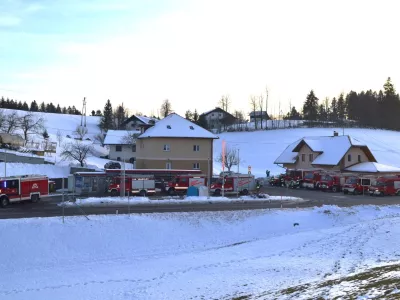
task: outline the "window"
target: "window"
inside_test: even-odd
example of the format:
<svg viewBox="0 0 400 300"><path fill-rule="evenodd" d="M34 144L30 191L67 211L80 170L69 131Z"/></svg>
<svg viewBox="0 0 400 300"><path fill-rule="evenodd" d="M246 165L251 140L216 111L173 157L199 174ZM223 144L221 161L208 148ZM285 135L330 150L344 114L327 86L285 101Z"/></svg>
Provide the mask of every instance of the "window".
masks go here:
<svg viewBox="0 0 400 300"><path fill-rule="evenodd" d="M358 155L358 162L361 162L361 155Z"/></svg>
<svg viewBox="0 0 400 300"><path fill-rule="evenodd" d="M193 126L189 126L191 130L194 130L194 127Z"/></svg>
<svg viewBox="0 0 400 300"><path fill-rule="evenodd" d="M171 162L167 162L166 165L166 169L172 169L172 163Z"/></svg>
<svg viewBox="0 0 400 300"><path fill-rule="evenodd" d="M116 145L116 152L121 152L122 150L122 146L120 145Z"/></svg>
<svg viewBox="0 0 400 300"><path fill-rule="evenodd" d="M361 179L362 181L362 185L365 186L370 186L371 184L371 180L369 179Z"/></svg>
<svg viewBox="0 0 400 300"><path fill-rule="evenodd" d="M313 154L309 154L309 161L312 162L313 160Z"/></svg>
<svg viewBox="0 0 400 300"><path fill-rule="evenodd" d="M200 169L200 164L198 163L194 163L193 165L193 169Z"/></svg>
<svg viewBox="0 0 400 300"><path fill-rule="evenodd" d="M193 145L193 151L197 152L200 151L199 148L200 150L200 146L198 145Z"/></svg>
<svg viewBox="0 0 400 300"><path fill-rule="evenodd" d="M304 162L305 162L305 154L302 154L302 156L301 161Z"/></svg>
<svg viewBox="0 0 400 300"><path fill-rule="evenodd" d="M171 129L171 126L169 125L167 125L167 129Z"/></svg>
<svg viewBox="0 0 400 300"><path fill-rule="evenodd" d="M348 154L348 162L351 162L351 154Z"/></svg>
<svg viewBox="0 0 400 300"><path fill-rule="evenodd" d="M121 158L119 157L117 157L117 161L121 161Z"/></svg>
<svg viewBox="0 0 400 300"><path fill-rule="evenodd" d="M223 117L223 114L221 113L218 115L221 117Z"/></svg>
<svg viewBox="0 0 400 300"><path fill-rule="evenodd" d="M168 144L164 144L163 149L163 151L170 151L170 145Z"/></svg>
<svg viewBox="0 0 400 300"><path fill-rule="evenodd" d="M133 145L132 146L132 152L136 152L136 144L135 144Z"/></svg>

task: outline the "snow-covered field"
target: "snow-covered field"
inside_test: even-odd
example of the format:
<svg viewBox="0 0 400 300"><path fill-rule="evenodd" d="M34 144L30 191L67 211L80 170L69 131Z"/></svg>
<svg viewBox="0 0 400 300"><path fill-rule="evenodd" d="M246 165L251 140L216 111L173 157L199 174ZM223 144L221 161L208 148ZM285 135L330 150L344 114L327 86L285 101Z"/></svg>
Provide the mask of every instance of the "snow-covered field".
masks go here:
<svg viewBox="0 0 400 300"><path fill-rule="evenodd" d="M283 172L283 169L273 163L275 160L288 145L305 136L332 136L335 129L341 135L344 129L338 128L297 128L295 129L282 129L265 131L223 133L219 135L219 139L214 141L214 157L218 157L221 152L221 146L223 138L228 147L238 148L242 160L240 167L240 172L246 172L249 165L252 167L252 173L258 176L265 176L266 170L270 170L271 174ZM344 134L349 135L368 145L370 149L379 163L400 167L400 132L386 130L364 129L357 128L355 129L345 129ZM214 163L214 172L218 174L221 170L220 163ZM233 171L238 169L234 166Z"/></svg>
<svg viewBox="0 0 400 300"><path fill-rule="evenodd" d="M245 196L241 196L237 199L235 199L224 197L190 196L183 199L167 197L160 199L150 199L146 197L100 197L102 198L93 197L78 199L74 202L65 202L58 205L73 206L77 204L81 206L115 205L141 205L146 204L159 205L172 204L170 205L189 204L207 204L222 203L235 202L258 201L295 201L300 203L304 201L302 198L285 196L270 196L264 193L261 197Z"/></svg>
<svg viewBox="0 0 400 300"><path fill-rule="evenodd" d="M362 206L347 208L326 206L315 209L180 213L104 216L89 216L90 220L80 217L68 217L63 225L61 218L0 220L1 239L0 248L3 257L0 261L0 299L217 299L248 299L315 299L322 295L327 299L358 292L356 286L342 284L336 279L377 266L397 264L400 259L398 240L400 233L400 206ZM381 276L387 278L399 278L398 272L389 271ZM357 296L365 296L369 293L380 294L379 289L374 288ZM386 290L395 293L397 289L392 283ZM369 284L365 276L358 284ZM294 288L307 283L306 288Z"/></svg>

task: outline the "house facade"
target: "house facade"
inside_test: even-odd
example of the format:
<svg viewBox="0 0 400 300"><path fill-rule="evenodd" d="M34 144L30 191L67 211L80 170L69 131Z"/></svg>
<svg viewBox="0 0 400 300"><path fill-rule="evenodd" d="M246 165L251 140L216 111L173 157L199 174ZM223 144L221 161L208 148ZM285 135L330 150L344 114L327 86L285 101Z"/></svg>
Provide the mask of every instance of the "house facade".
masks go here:
<svg viewBox="0 0 400 300"><path fill-rule="evenodd" d="M136 144L136 137L140 135L141 131L112 130L108 130L103 144L109 146L109 159L113 160L129 162L130 163L135 164L136 160L137 147Z"/></svg>
<svg viewBox="0 0 400 300"><path fill-rule="evenodd" d="M225 126L233 124L238 119L234 117L234 116L222 109L218 107L214 108L216 109L211 110L200 115L200 118L204 118L204 119L207 124L207 128L211 130L219 130L223 128Z"/></svg>
<svg viewBox="0 0 400 300"><path fill-rule="evenodd" d="M132 115L132 116L125 120L121 125L122 128L126 130L132 130L141 131L142 133L155 124L158 120L159 119L154 118L136 115Z"/></svg>
<svg viewBox="0 0 400 300"><path fill-rule="evenodd" d="M265 111L253 111L249 113L250 122L255 122L256 120L258 121L263 120L269 120L270 118L267 112Z"/></svg>
<svg viewBox="0 0 400 300"><path fill-rule="evenodd" d="M159 121L152 127L138 137L137 144L137 155L136 168L151 169L176 169L201 170L204 175L212 175L213 159L213 140L218 138L217 136L197 125L174 113L173 113Z"/></svg>
<svg viewBox="0 0 400 300"><path fill-rule="evenodd" d="M368 146L349 136L338 136L336 133L334 136L312 137L305 137L289 145L275 161L274 163L280 165L286 169L303 170L308 170L319 169L327 171L344 171L348 168L362 163L371 162L376 162L375 158L369 149Z"/></svg>

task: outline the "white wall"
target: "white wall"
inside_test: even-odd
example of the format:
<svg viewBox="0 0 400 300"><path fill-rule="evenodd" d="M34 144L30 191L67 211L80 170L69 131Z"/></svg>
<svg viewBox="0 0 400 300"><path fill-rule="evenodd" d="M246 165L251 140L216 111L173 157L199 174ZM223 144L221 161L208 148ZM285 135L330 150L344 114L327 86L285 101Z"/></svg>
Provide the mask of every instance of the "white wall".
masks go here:
<svg viewBox="0 0 400 300"><path fill-rule="evenodd" d="M133 152L132 150L132 146L130 145L121 145L122 149L121 150L123 151L118 151L117 153L116 149L117 145L109 145L110 149L109 158L112 160L118 160L118 156L120 158L119 160L123 161L124 159L127 163L133 157L134 157L136 161L136 153L138 152Z"/></svg>

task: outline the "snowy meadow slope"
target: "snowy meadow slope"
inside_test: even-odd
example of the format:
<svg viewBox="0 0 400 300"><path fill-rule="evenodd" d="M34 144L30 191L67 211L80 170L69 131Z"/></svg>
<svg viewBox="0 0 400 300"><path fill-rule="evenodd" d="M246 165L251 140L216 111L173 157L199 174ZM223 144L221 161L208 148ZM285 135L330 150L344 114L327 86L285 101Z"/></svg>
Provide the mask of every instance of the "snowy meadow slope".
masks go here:
<svg viewBox="0 0 400 300"><path fill-rule="evenodd" d="M273 164L275 160L288 145L305 136L332 136L334 130L338 131L341 136L343 129L339 128L296 128L294 129L282 129L265 131L243 132L235 132L223 133L219 135L219 139L214 142L214 157L217 157L221 152L222 139L226 141L227 146L234 147L240 149L240 156L242 160L240 167L240 172L247 172L248 165L252 165L252 173L258 176L265 176L265 170L270 170L272 174L281 172L284 170L278 166ZM400 132L386 130L370 129L353 128L344 130L345 135L349 135L368 145L370 149L379 163L400 167ZM214 162L214 172L217 173L221 171L221 165Z"/></svg>
<svg viewBox="0 0 400 300"><path fill-rule="evenodd" d="M0 229L2 233L1 253L7 253L7 259L0 260L0 273L5 275L0 282L0 299L187 299L231 299L247 295L245 299L314 299L325 294L329 299L343 295L344 289L340 286L330 290L326 283L353 274L358 274L373 267L399 263L398 237L400 233L400 206L377 207L373 206L361 206L348 208L324 207L300 210L269 210L221 212L175 213L107 216L89 216L90 220L80 217L68 217L63 225L61 218L0 220ZM293 286L325 283L324 291L311 289L295 290ZM398 279L400 274L389 272L384 276ZM394 291L395 287L389 286L390 291Z"/></svg>

